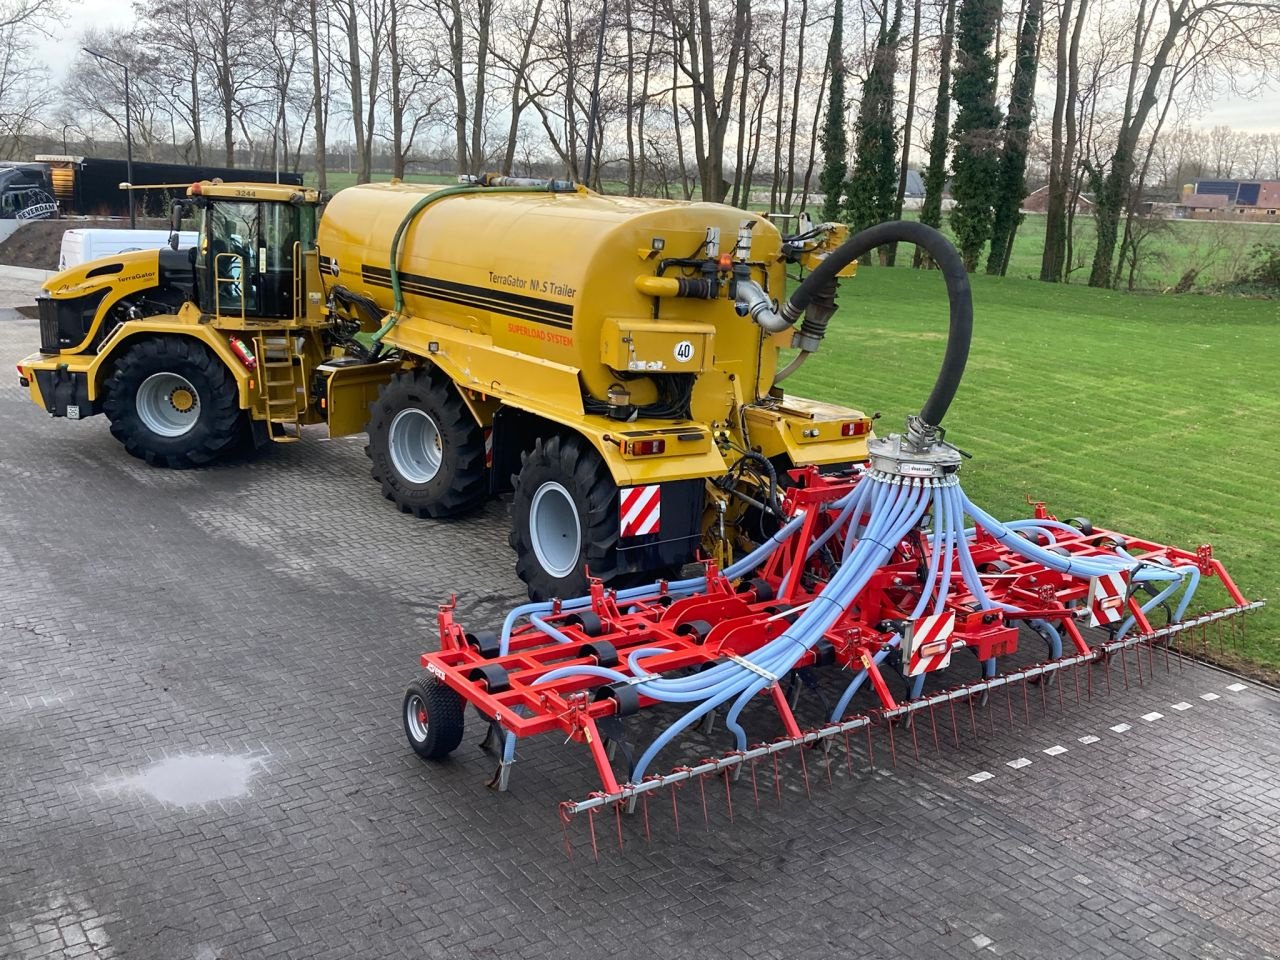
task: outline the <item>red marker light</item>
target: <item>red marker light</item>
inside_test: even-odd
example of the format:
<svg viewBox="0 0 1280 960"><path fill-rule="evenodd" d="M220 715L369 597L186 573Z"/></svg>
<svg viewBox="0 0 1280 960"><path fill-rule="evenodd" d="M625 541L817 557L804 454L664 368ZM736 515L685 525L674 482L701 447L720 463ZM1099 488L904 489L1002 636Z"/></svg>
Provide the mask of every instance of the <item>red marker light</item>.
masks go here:
<svg viewBox="0 0 1280 960"><path fill-rule="evenodd" d="M865 419L846 422L842 425L841 432L842 436L847 437L857 437L865 435L870 432L870 421Z"/></svg>

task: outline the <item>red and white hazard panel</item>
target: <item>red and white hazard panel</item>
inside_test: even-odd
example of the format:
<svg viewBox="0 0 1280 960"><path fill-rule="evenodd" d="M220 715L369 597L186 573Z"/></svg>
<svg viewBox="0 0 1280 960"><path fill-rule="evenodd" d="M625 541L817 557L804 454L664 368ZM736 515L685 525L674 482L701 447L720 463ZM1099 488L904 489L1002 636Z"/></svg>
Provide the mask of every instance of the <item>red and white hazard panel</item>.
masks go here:
<svg viewBox="0 0 1280 960"><path fill-rule="evenodd" d="M660 529L661 484L621 488L619 513L620 521L620 537L630 537L658 533Z"/></svg>
<svg viewBox="0 0 1280 960"><path fill-rule="evenodd" d="M493 452L493 428L486 428L483 432L484 439L485 461L485 467L491 469L494 461Z"/></svg>
<svg viewBox="0 0 1280 960"><path fill-rule="evenodd" d="M1120 571L1091 579L1088 601L1090 612L1090 626L1095 627L1109 625L1122 619L1125 613L1129 587L1130 575L1128 571Z"/></svg>
<svg viewBox="0 0 1280 960"><path fill-rule="evenodd" d="M942 614L926 616L912 622L904 639L908 652L908 676L915 676L947 667L954 647L963 646L961 642L952 643L951 637L954 631L955 621L954 611Z"/></svg>

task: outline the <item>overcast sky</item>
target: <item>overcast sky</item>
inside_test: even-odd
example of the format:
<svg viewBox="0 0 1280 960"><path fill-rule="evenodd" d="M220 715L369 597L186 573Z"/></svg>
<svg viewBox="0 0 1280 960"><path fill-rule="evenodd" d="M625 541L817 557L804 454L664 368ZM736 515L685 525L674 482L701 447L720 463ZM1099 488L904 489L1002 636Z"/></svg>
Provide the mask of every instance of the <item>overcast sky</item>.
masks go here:
<svg viewBox="0 0 1280 960"><path fill-rule="evenodd" d="M112 26L123 27L133 22L132 4L126 0L69 0L70 14L67 28L48 42L49 61L57 75L64 71L78 53L80 35L86 28ZM1257 97L1223 96L1210 103L1195 124L1207 127L1224 124L1240 130L1267 132L1280 132L1280 91L1272 89Z"/></svg>

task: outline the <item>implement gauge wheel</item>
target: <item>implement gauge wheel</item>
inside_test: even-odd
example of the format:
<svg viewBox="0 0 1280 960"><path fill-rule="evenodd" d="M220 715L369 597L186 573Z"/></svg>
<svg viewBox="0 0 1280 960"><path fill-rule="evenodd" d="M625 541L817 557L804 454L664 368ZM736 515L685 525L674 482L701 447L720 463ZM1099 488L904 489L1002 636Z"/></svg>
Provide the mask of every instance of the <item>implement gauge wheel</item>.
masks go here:
<svg viewBox="0 0 1280 960"><path fill-rule="evenodd" d="M464 705L462 697L438 679L415 679L408 687L403 701L402 716L406 735L410 744L419 757L428 760L443 759L459 746L462 740L464 723Z"/></svg>
<svg viewBox="0 0 1280 960"><path fill-rule="evenodd" d="M532 451L523 454L520 472L513 478L512 527L508 542L516 554L516 573L526 583L530 599L573 598L588 593L587 568L593 576L611 583L618 573L618 490L600 456L578 436L538 438Z"/></svg>
<svg viewBox="0 0 1280 960"><path fill-rule="evenodd" d="M383 495L394 502L402 512L415 514L418 518L443 518L470 511L489 495L483 432L450 379L434 369L419 368L396 375L381 391L372 408L366 451L372 462L371 476L381 483Z"/></svg>
<svg viewBox="0 0 1280 960"><path fill-rule="evenodd" d="M113 372L105 384L103 408L114 437L123 443L128 453L155 466L187 468L208 464L245 436L248 420L239 406L236 380L223 362L200 343L184 336L147 338L126 348L115 362Z"/></svg>

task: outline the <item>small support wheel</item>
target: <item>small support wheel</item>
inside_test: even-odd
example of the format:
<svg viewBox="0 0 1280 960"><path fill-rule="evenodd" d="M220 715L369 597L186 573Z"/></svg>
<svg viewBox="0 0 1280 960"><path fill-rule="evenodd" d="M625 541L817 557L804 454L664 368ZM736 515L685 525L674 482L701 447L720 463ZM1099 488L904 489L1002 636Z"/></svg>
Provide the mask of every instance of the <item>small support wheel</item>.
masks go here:
<svg viewBox="0 0 1280 960"><path fill-rule="evenodd" d="M461 696L438 679L415 679L407 689L403 702L402 715L406 735L412 748L423 760L442 760L459 746L463 738L464 716L464 704Z"/></svg>

